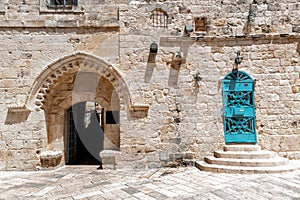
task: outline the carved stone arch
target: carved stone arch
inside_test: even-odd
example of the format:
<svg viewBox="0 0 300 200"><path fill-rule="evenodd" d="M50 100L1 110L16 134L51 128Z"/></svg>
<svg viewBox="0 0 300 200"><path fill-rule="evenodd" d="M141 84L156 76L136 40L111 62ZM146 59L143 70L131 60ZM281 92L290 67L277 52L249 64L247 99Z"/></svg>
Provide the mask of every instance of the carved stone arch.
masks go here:
<svg viewBox="0 0 300 200"><path fill-rule="evenodd" d="M65 110L69 109L72 105L72 99L70 95L68 98L67 96L67 98L63 100L59 106L59 107L61 110Z"/></svg>
<svg viewBox="0 0 300 200"><path fill-rule="evenodd" d="M147 10L148 12L152 12L156 10L160 10L164 11L167 15L170 15L171 11L168 6L167 6L163 4L156 3L151 5L150 5Z"/></svg>
<svg viewBox="0 0 300 200"><path fill-rule="evenodd" d="M131 95L127 85L124 79L124 75L119 71L111 65L106 63L96 56L85 53L80 52L62 58L47 66L36 78L28 96L25 106L33 107L37 110L42 110L45 102L45 98L49 93L51 86L55 85L55 84L59 77L69 73L73 73L77 72L81 70L93 72L97 73L109 80L110 83L114 86L117 93L120 99L120 103L126 104L128 109L130 109L135 106L132 104Z"/></svg>

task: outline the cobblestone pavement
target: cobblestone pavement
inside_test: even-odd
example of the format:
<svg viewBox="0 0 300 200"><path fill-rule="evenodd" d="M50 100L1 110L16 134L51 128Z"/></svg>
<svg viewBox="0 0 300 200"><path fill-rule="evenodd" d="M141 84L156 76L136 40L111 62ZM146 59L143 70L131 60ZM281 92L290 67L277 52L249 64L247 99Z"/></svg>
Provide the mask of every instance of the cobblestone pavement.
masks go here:
<svg viewBox="0 0 300 200"><path fill-rule="evenodd" d="M214 200L225 199L253 199L257 200L264 199L300 199L300 171L291 172L282 174L256 174L250 175L214 173L201 171L194 167L165 168L161 169L141 170L96 170L96 166L67 166L56 170L50 171L24 172L0 172L0 199L67 199L94 199L133 200L176 199L180 200L189 199L210 199Z"/></svg>

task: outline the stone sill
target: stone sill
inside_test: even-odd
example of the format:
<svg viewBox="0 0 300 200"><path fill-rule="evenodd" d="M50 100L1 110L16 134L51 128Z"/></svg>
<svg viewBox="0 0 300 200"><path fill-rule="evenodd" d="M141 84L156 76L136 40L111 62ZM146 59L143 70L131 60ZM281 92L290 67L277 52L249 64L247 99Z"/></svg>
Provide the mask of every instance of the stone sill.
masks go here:
<svg viewBox="0 0 300 200"><path fill-rule="evenodd" d="M8 24L2 23L0 20L0 28L18 29L19 28L23 29L24 28L119 28L119 24L117 23L108 23L98 24L92 25L94 24L88 25L84 25L86 24L80 25L62 25L64 24L58 25L50 25L48 26L44 24L38 25L40 24L34 24L30 22L26 23L26 22L19 21L21 22L13 24L6 23Z"/></svg>
<svg viewBox="0 0 300 200"><path fill-rule="evenodd" d="M40 7L40 14L84 14L85 12L84 6L83 8L82 6L80 7L71 5L67 6L59 6L51 5L48 5Z"/></svg>
<svg viewBox="0 0 300 200"><path fill-rule="evenodd" d="M276 34L250 34L246 35L246 34L237 35L233 35L213 36L196 36L176 37L162 37L161 40L161 46L169 46L180 45L178 44L184 45L184 44L188 45L194 42L214 42L235 41L252 41L271 40L275 40L286 39L284 40L291 39L300 39L300 34L294 33L280 33Z"/></svg>
<svg viewBox="0 0 300 200"><path fill-rule="evenodd" d="M247 34L236 35L232 35L214 36L203 36L205 35L198 36L194 35L189 37L162 37L162 39L164 42L168 41L172 42L173 41L177 41L178 39L182 39L187 41L191 41L191 39L196 41L199 40L207 41L216 40L226 40L245 39L267 39L272 38L276 39L285 38L290 38L295 39L300 38L300 34L294 33L281 33L279 34L251 34L245 35Z"/></svg>
<svg viewBox="0 0 300 200"><path fill-rule="evenodd" d="M275 38L300 38L300 34L292 33L279 33L277 34L251 34L245 35L247 34L233 35L215 36L193 36L190 38L194 39L199 40L205 39L203 40L216 40L220 39L224 40L225 39L229 40L240 39L258 39Z"/></svg>

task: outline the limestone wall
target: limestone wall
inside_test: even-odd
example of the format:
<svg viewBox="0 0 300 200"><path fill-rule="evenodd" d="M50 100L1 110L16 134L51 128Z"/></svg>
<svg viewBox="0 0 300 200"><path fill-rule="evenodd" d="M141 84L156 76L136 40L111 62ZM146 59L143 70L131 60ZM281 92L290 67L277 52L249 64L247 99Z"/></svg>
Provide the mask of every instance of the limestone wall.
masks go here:
<svg viewBox="0 0 300 200"><path fill-rule="evenodd" d="M142 99L151 106L146 119L132 115L132 121L124 131L126 135L121 140L123 152L130 152L123 155L127 167L130 160L134 167L148 167L170 165L186 158L202 159L204 155L208 154L223 144L223 138L221 80L233 67L236 53L239 49L245 57L240 69L250 74L256 81L255 96L257 112L257 128L259 143L264 149L274 150L287 157L299 159L299 115L297 103L299 94L298 88L299 76L299 41L298 28L300 23L299 19L298 2L294 1L284 2L274 1L166 1L160 4L133 1L128 5L120 5L120 69L127 71L126 80L132 80L129 85L135 100ZM167 24L168 28L162 29L152 27L151 13L155 8L164 10L171 19ZM194 25L194 18L207 18L206 31L196 32L184 32L185 25ZM154 56L150 54L150 46L152 42L158 44L158 53ZM183 59L180 67L176 66L174 58L179 51ZM201 78L200 82L195 82L193 76L198 73Z"/></svg>
<svg viewBox="0 0 300 200"><path fill-rule="evenodd" d="M120 98L120 157L119 168L150 168L178 164L184 160L201 159L223 144L222 100L221 79L232 70L237 50L241 51L244 58L240 68L256 80L255 93L257 124L259 143L264 149L274 150L289 158L300 159L300 101L299 88L300 24L299 1L295 0L280 1L276 0L232 0L146 1L109 1L79 0L78 6L66 10L49 8L44 1L34 0L30 1L5 0L0 6L0 110L2 114L0 118L0 170L33 169L40 164L39 154L49 149L49 128L46 123L47 115L43 110L36 110L35 98L39 95L32 93L32 89L43 77L38 76L49 66L63 66L66 58L79 52L87 53L110 65L121 74L129 91L117 91L116 95ZM158 23L151 15L156 9L167 17L163 28L152 27ZM150 55L150 46L153 42L158 45L158 52ZM149 104L149 109L134 109L131 105ZM63 147L63 133L59 133L60 151ZM60 88L54 78L50 88ZM63 102L66 94L62 91L58 98ZM131 102L124 103L124 96L130 96ZM197 73L202 80L197 81L193 78ZM108 125L112 132L119 128ZM53 71L55 76L63 76L57 72ZM110 74L107 80L114 81ZM76 70L82 69L74 63ZM57 123L64 127L64 121ZM182 58L175 57L179 53Z"/></svg>

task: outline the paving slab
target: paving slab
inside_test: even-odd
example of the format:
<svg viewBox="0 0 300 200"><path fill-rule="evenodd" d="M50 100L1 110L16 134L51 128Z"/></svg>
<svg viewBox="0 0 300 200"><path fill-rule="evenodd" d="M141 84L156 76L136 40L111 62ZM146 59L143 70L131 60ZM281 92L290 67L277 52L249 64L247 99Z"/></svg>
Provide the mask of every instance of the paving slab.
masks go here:
<svg viewBox="0 0 300 200"><path fill-rule="evenodd" d="M8 200L15 199L45 199L49 200L60 199L103 199L107 200L111 199L116 200L120 199L149 200L161 199L165 200L200 199L253 199L257 200L280 199L285 199L290 200L300 199L300 170L276 174L233 174L206 172L198 170L196 167L190 167L168 168L144 170L97 170L95 166L66 166L55 170L47 171L21 172L14 172L0 171L0 199Z"/></svg>

